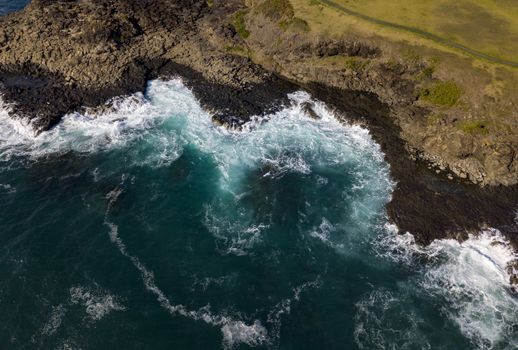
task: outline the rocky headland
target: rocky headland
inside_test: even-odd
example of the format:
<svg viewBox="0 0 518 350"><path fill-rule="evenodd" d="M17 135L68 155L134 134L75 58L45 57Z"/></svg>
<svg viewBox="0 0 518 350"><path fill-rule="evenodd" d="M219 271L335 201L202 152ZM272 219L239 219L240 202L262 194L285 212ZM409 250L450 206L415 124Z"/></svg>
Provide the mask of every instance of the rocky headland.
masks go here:
<svg viewBox="0 0 518 350"><path fill-rule="evenodd" d="M148 81L157 77L181 76L192 89L204 107L214 112L214 122L236 128L251 116L270 112L286 103L286 93L302 88L334 107L340 120L365 124L382 147L397 185L387 209L390 218L403 232L410 231L420 243L427 244L436 238L452 237L462 239L484 227L499 228L518 248L518 227L515 219L518 206L518 128L509 127L486 130L486 125L470 121L471 116L487 112L480 105L496 106L499 101L467 91L435 72L435 63L426 59L395 60L396 52L385 44L346 33L332 37L313 32L307 21L296 16L293 6L286 0L218 1L175 0L83 0L71 1L33 0L24 10L0 18L0 90L4 101L12 106L12 117L27 120L37 132L44 132L58 123L64 114L87 108L98 108L114 97L144 90ZM517 125L516 109L511 108L505 125Z"/></svg>

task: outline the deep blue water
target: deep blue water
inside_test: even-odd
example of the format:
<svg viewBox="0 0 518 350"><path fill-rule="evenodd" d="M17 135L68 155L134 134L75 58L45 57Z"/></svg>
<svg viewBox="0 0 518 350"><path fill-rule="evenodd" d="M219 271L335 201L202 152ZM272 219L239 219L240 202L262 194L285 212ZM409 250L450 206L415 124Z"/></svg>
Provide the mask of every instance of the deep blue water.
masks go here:
<svg viewBox="0 0 518 350"><path fill-rule="evenodd" d="M440 241L427 248L416 247L410 235L398 236L385 219L384 208L394 185L380 150L363 127L340 125L322 103L317 104L321 121L305 117L300 104L311 97L301 92L291 96L292 105L263 121L248 124L245 130L232 132L212 125L210 115L201 110L193 96L178 80L152 82L146 94L114 102L114 110L101 116L71 115L50 132L33 137L29 128L8 118L4 109L0 116L0 349L216 349L220 348L327 349L515 349L518 343L517 299L509 291L504 266L513 256L497 232L487 232L466 242Z"/></svg>
<svg viewBox="0 0 518 350"><path fill-rule="evenodd" d="M0 16L5 14L23 9L30 1L31 0L0 0Z"/></svg>

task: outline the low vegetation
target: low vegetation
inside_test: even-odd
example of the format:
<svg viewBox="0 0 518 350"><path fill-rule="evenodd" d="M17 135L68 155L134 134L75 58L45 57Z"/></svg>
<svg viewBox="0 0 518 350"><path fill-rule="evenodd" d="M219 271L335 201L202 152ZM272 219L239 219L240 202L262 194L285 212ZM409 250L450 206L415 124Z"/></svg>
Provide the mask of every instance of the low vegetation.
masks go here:
<svg viewBox="0 0 518 350"><path fill-rule="evenodd" d="M441 106L445 106L449 107L453 106L457 103L461 96L462 92L460 88L455 82L451 81L437 81L432 84L428 87L423 89L419 92L419 97L424 100L436 105Z"/></svg>
<svg viewBox="0 0 518 350"><path fill-rule="evenodd" d="M290 19L294 17L294 9L292 5L289 0L267 0L258 6L258 10L264 15L272 19L278 20L282 18Z"/></svg>
<svg viewBox="0 0 518 350"><path fill-rule="evenodd" d="M466 121L459 123L458 127L463 131L470 134L478 134L485 135L489 133L489 131L487 126L487 122L482 120L478 120L476 121Z"/></svg>
<svg viewBox="0 0 518 350"><path fill-rule="evenodd" d="M251 34L249 30L247 29L245 19L246 12L244 11L239 11L235 13L232 24L233 24L234 28L239 36L243 39L247 39L250 35Z"/></svg>
<svg viewBox="0 0 518 350"><path fill-rule="evenodd" d="M295 12L293 6L289 0L266 0L257 7L258 12L265 16L277 22L281 30L285 31L290 30L302 32L308 32L310 28L307 21L295 16Z"/></svg>
<svg viewBox="0 0 518 350"><path fill-rule="evenodd" d="M370 17L375 21L381 21L407 27L408 31L419 35L420 31L428 33L498 59L518 62L517 58L518 52L518 7L514 0L481 0L477 1L469 0L422 0L418 1L412 0L330 0L336 4L361 15ZM307 0L311 5L317 0Z"/></svg>
<svg viewBox="0 0 518 350"><path fill-rule="evenodd" d="M225 51L231 54L242 56L247 56L248 51L241 45L230 45L225 47Z"/></svg>
<svg viewBox="0 0 518 350"><path fill-rule="evenodd" d="M288 30L288 29L301 32L308 32L310 29L308 23L304 20L297 17L294 17L288 20L281 20L279 23L280 28L284 31Z"/></svg>
<svg viewBox="0 0 518 350"><path fill-rule="evenodd" d="M352 71L360 71L367 67L370 61L365 59L362 59L358 57L346 57L345 60L345 64L348 69Z"/></svg>
<svg viewBox="0 0 518 350"><path fill-rule="evenodd" d="M428 125L432 125L439 124L444 121L447 117L446 115L442 113L437 113L439 114L433 114L428 116L427 121Z"/></svg>

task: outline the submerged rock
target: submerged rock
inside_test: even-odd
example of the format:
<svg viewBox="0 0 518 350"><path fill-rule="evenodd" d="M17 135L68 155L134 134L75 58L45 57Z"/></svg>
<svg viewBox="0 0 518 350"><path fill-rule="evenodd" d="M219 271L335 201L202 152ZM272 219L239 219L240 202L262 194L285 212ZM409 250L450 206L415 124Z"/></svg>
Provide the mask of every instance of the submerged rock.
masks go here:
<svg viewBox="0 0 518 350"><path fill-rule="evenodd" d="M309 102L304 102L301 107L302 107L302 111L311 118L316 120L321 119L319 115L315 112L314 108L314 104Z"/></svg>

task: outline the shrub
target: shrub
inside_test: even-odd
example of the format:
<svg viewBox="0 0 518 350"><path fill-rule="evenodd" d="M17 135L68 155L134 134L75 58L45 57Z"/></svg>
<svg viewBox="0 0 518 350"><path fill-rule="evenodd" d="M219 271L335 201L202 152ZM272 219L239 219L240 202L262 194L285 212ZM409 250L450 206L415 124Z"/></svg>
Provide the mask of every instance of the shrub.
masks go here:
<svg viewBox="0 0 518 350"><path fill-rule="evenodd" d="M310 28L309 27L308 23L304 20L297 17L293 17L292 19L288 20L281 20L279 23L279 27L284 31L288 30L289 29L296 30L294 31L308 32Z"/></svg>
<svg viewBox="0 0 518 350"><path fill-rule="evenodd" d="M365 60L357 57L346 57L345 60L345 64L348 69L352 71L360 71L364 69L370 62L369 60Z"/></svg>
<svg viewBox="0 0 518 350"><path fill-rule="evenodd" d="M445 82L437 82L427 88L420 91L419 96L423 99L437 105L442 106L451 106L455 105L461 96L462 92L456 83L452 81Z"/></svg>
<svg viewBox="0 0 518 350"><path fill-rule="evenodd" d="M232 23L235 29L238 34L242 39L246 39L250 36L250 32L246 27L245 18L246 12L244 11L239 11L234 14L233 22Z"/></svg>
<svg viewBox="0 0 518 350"><path fill-rule="evenodd" d="M467 133L472 134L480 134L485 135L489 133L487 126L485 121L477 120L479 121L468 121L460 123L458 126L461 130Z"/></svg>
<svg viewBox="0 0 518 350"><path fill-rule="evenodd" d="M429 65L424 68L420 74L420 78L423 79L427 78L430 79L432 78L435 71L435 66L431 65Z"/></svg>
<svg viewBox="0 0 518 350"><path fill-rule="evenodd" d="M266 0L258 6L258 10L267 17L274 19L286 18L290 19L294 17L294 11L293 7L289 1L290 0Z"/></svg>

